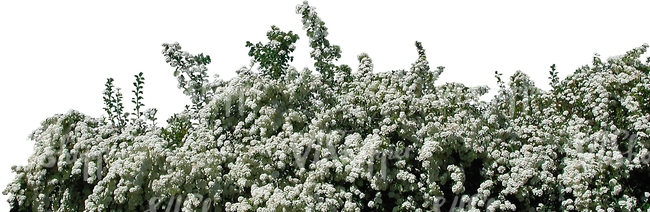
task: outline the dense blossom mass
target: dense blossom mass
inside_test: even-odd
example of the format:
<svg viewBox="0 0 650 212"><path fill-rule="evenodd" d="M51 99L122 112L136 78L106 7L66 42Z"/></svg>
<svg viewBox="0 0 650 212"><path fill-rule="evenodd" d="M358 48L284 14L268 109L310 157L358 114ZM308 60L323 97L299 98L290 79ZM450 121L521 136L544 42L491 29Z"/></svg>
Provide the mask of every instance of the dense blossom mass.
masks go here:
<svg viewBox="0 0 650 212"><path fill-rule="evenodd" d="M180 89L191 98L193 104L168 119L165 127L157 126L154 108L144 109L143 74L136 75L135 108L133 113L126 112L121 102L122 95L109 78L104 95L108 117L90 117L74 110L47 118L31 137L35 142L34 152L26 166L14 166L15 178L4 191L13 211L240 211L430 211L456 209L470 211L649 211L650 184L644 182L650 175L650 57L643 63L640 56L648 49L647 43L620 56L602 61L597 54L591 64L580 68L563 80L558 79L554 65L550 70L551 91L540 90L527 75L518 71L505 83L496 72L499 91L490 103L478 99L489 91L486 86L468 87L458 83L434 84L445 67L430 68L423 46L416 41L418 56L410 69L375 73L370 55L363 53L358 56L359 64L355 73L348 65L334 65L342 50L327 40L327 29L313 8L305 2L296 8L307 33L316 72L306 69L299 71L289 65L298 36L274 26L268 34L268 43L248 43L252 64L237 71L238 76L230 80L208 80L206 67L211 57L182 51L179 43L163 44L163 56L172 67ZM259 72L251 71L259 63Z"/></svg>

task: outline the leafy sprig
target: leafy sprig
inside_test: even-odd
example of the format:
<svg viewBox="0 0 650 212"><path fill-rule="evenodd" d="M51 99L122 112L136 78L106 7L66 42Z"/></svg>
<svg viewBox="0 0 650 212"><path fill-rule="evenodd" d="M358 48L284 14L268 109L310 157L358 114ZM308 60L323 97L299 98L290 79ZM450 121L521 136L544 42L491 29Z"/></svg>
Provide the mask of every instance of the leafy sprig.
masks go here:
<svg viewBox="0 0 650 212"><path fill-rule="evenodd" d="M183 93L191 97L191 100L193 104L193 108L197 111L209 100L212 95L211 88L209 85L206 65L211 64L211 59L209 55L203 55L203 53L196 55L192 55L185 51L181 51L181 46L177 42L172 44L164 43L163 46L164 48L162 52L165 57L166 62L176 69L173 76L177 77L178 83L178 87L183 90Z"/></svg>
<svg viewBox="0 0 650 212"><path fill-rule="evenodd" d="M123 96L120 91L121 89L116 87L113 85L114 79L109 77L105 85L105 89L103 98L105 105L104 110L108 113L108 118L111 122L112 125L117 127L118 129L122 129L126 124L126 118L129 114L124 112L124 107L122 101Z"/></svg>
<svg viewBox="0 0 650 212"><path fill-rule="evenodd" d="M341 48L337 45L332 45L326 37L328 34L328 29L325 25L325 22L318 17L314 7L309 6L308 2L304 0L303 4L296 6L296 13L302 16L303 29L305 29L308 37L309 37L309 44L312 49L310 56L316 61L314 64L316 71L322 74L324 79L331 83L335 75L335 71L339 71L339 68L331 62L336 61L341 58Z"/></svg>
<svg viewBox="0 0 650 212"><path fill-rule="evenodd" d="M134 109L135 115L137 119L140 119L143 114L139 109L145 106L142 102L143 98L143 89L144 79L143 74L141 71L138 75L134 75L136 80L133 84L135 88L136 89L131 91L133 92L135 97L133 97L131 101L135 105Z"/></svg>
<svg viewBox="0 0 650 212"><path fill-rule="evenodd" d="M286 70L289 66L288 62L293 61L294 57L290 55L295 49L295 44L299 37L291 31L287 32L283 32L277 26L273 25L267 35L269 42L265 44L259 42L256 44L247 41L245 46L250 48L248 55L253 57L253 62L260 64L260 69L263 76L268 76L274 79L278 79L286 74Z"/></svg>
<svg viewBox="0 0 650 212"><path fill-rule="evenodd" d="M120 91L120 88L113 86L114 78L108 78L105 87L103 98L105 106L103 109L107 114L111 124L117 128L120 133L129 123L127 118L131 115L135 115L130 120L130 124L137 125L139 133L140 131L145 129L143 116L152 122L152 126L155 126L157 118L155 116L158 110L154 108L147 109L146 113L141 110L145 106L142 100L144 99L143 94L144 77L142 71L139 74L135 75L134 90L132 90L134 97L130 100L135 105L133 109L134 113L125 112L122 100L123 97Z"/></svg>

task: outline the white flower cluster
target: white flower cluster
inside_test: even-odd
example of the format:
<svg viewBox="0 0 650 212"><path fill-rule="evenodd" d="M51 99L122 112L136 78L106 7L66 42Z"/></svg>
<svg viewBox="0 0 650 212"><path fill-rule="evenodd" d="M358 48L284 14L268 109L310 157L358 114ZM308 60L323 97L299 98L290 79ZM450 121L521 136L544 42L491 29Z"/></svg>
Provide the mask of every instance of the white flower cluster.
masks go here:
<svg viewBox="0 0 650 212"><path fill-rule="evenodd" d="M646 45L603 63L596 58L592 67L583 67L548 91L537 89L527 75L517 71L490 104L478 99L488 91L486 87L469 88L459 83L433 85L445 67L430 71L422 45L417 41L418 58L409 70L374 73L372 61L367 54L360 54L358 71L333 85L327 75L312 74L310 70L297 71L290 66L281 80L265 77L244 67L238 71L239 76L229 81L201 82L187 81L199 93L209 90L212 95L204 95L205 105L175 115L163 129L149 124L144 131L130 125L121 131L98 119L73 111L46 119L31 137L37 143L26 167L12 167L17 177L5 188L11 207L17 210L47 211L139 211L177 208L184 211L210 210L241 211L361 211L375 210L420 211L447 210L457 203L441 204L440 200L458 199L468 211L578 210L583 211L639 211L649 209L650 188L642 182L650 173L647 161L650 126L650 95L649 64L638 62L638 57L647 49ZM305 3L297 8L315 43L324 42L326 29L312 8ZM186 58L174 44L165 48L173 67L189 62L173 58ZM321 43L313 51L331 58L320 58L327 63L335 56L330 46ZM342 66L320 67L341 74ZM202 66L197 66L186 73L203 73Z"/></svg>

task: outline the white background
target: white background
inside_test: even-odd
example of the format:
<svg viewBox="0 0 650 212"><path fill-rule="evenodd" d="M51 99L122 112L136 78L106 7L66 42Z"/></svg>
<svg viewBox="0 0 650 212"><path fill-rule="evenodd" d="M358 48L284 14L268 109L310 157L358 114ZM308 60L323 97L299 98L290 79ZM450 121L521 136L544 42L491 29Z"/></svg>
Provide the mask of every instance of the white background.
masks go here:
<svg viewBox="0 0 650 212"><path fill-rule="evenodd" d="M153 107L159 108L158 119L162 123L175 112L180 112L189 101L176 86L176 80L172 75L173 69L166 64L161 53L163 42L179 42L184 49L194 54L203 53L211 56L213 62L208 66L211 76L217 73L227 80L233 77L236 69L249 64L245 42L266 42L266 33L274 24L286 31L291 30L300 35L293 65L300 70L304 67L313 67L306 36L294 7L302 1L196 1L170 2L112 1L105 3L85 1L0 1L0 93L2 118L0 122L0 156L0 191L15 177L10 171L11 165L25 165L35 143L26 138L47 117L73 109L95 117L104 114L102 94L107 77L114 77L116 86L122 88L126 110L131 110L133 75L144 71L144 108ZM538 87L548 90L549 66L556 63L561 79L591 61L593 53L598 52L605 58L623 53L650 41L648 16L650 1L545 1L538 3L523 3L519 1L444 1L375 1L311 0L312 4L329 29L329 41L342 47L342 62L356 69L358 53L367 52L373 60L376 72L408 68L417 58L414 41L421 41L425 47L431 67L445 66L446 70L437 83L458 82L471 86L484 85L496 88L495 71L503 72L506 79L518 69L530 75ZM0 211L8 211L7 196L1 196ZM489 99L495 94L493 89L484 99Z"/></svg>

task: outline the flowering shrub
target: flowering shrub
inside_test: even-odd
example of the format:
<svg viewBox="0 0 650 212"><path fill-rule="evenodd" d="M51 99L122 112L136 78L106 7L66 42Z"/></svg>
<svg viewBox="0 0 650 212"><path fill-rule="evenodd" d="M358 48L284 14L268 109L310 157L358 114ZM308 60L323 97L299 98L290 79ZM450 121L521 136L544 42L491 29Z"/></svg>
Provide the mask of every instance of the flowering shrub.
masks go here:
<svg viewBox="0 0 650 212"><path fill-rule="evenodd" d="M554 66L550 67L551 91L539 90L526 74L516 71L507 85L496 72L499 92L491 102L480 101L479 97L487 93L488 87L468 87L456 82L434 86L444 67L431 70L422 43L415 43L419 56L408 70L374 73L372 59L365 52L359 55L358 71L352 72L349 66L332 64L341 56L340 46L329 44L326 27L313 8L305 2L296 8L306 29L317 73L307 69L300 71L288 65L298 36L273 26L268 34L269 44L247 42L253 65L241 68L233 80L208 82L206 65L211 62L210 57L182 51L179 43L163 44L165 59L175 70L179 88L192 99L192 105L168 119L165 127L156 126L155 108L143 110L143 74L135 75L134 113L125 112L121 102L122 95L109 78L104 95L108 117L94 118L73 110L47 118L31 137L35 142L35 150L27 166L14 166L15 178L4 191L13 211L156 211L161 210L208 211L433 211L454 209L472 211L574 210L579 211L649 211L650 185L642 181L650 175L649 155L650 113L650 58L642 63L639 58L648 48L647 44L604 62L596 55L591 66L584 66L563 80L558 79ZM260 72L253 72L250 67L259 62Z"/></svg>

